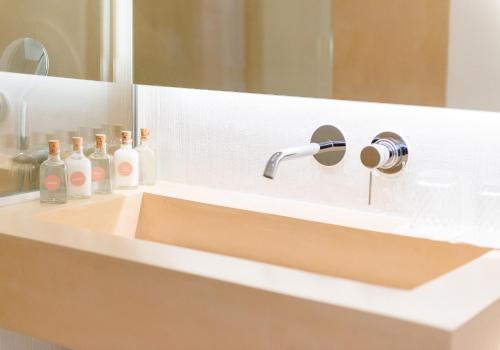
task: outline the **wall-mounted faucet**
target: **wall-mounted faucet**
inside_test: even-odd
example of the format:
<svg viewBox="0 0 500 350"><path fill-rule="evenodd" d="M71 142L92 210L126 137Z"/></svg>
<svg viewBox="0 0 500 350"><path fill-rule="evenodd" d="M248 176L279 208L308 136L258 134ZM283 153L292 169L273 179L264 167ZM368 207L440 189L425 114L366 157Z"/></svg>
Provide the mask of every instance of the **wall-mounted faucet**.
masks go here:
<svg viewBox="0 0 500 350"><path fill-rule="evenodd" d="M263 176L269 179L274 179L275 176L281 161L287 160L295 158L304 157L313 155L320 164L327 166L332 166L338 164L344 157L346 150L346 142L344 136L337 127L329 125L324 125L317 129L313 134L309 144L302 146L283 149L273 154L267 162Z"/></svg>
<svg viewBox="0 0 500 350"><path fill-rule="evenodd" d="M362 149L360 156L361 161L364 166L371 170L375 169L386 174L395 174L402 170L405 166L408 160L408 148L406 143L399 135L392 132L382 132L373 139L371 144Z"/></svg>

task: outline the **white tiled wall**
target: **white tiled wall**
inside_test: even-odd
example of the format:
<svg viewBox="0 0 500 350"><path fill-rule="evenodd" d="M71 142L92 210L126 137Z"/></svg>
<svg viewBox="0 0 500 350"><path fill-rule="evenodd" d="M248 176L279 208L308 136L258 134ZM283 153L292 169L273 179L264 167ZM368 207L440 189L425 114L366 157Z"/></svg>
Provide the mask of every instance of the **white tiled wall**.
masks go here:
<svg viewBox="0 0 500 350"><path fill-rule="evenodd" d="M140 86L138 90L138 106L139 124L151 127L160 157L159 175L161 179L177 182L218 188L350 208L361 211L376 211L402 214L413 229L421 229L428 226L438 230L434 237L448 239L476 235L480 201L478 194L486 183L500 178L500 114L484 112L303 98ZM346 136L348 148L346 159L336 167L322 167L311 157L293 160L282 164L274 181L261 177L268 156L281 148L306 144L317 127L325 124L331 124L340 128ZM410 156L408 165L404 172L396 176L376 176L374 181L373 206L367 206L369 172L359 163L359 152L380 131L393 131L401 134L409 143ZM445 174L445 181L456 181L457 185L445 191L440 178L433 178L440 174ZM418 185L416 180L430 173L430 187ZM429 180L423 179L422 184L429 184Z"/></svg>

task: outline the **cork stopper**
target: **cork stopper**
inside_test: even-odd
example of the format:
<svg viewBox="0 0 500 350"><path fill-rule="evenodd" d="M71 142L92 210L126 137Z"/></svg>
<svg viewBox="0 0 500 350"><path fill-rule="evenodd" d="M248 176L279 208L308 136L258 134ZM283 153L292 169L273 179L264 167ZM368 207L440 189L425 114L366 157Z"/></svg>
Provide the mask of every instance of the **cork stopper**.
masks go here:
<svg viewBox="0 0 500 350"><path fill-rule="evenodd" d="M49 149L49 155L54 156L58 155L60 151L60 144L59 140L50 140L48 141Z"/></svg>
<svg viewBox="0 0 500 350"><path fill-rule="evenodd" d="M121 138L122 144L127 144L131 143L131 131L122 131L121 134Z"/></svg>
<svg viewBox="0 0 500 350"><path fill-rule="evenodd" d="M150 130L147 128L141 128L140 130L141 140L148 140L150 135Z"/></svg>
<svg viewBox="0 0 500 350"><path fill-rule="evenodd" d="M96 134L95 139L95 148L100 150L104 149L106 142L106 135L104 134Z"/></svg>
<svg viewBox="0 0 500 350"><path fill-rule="evenodd" d="M72 137L73 152L74 151L80 151L82 150L83 142L83 138L81 137Z"/></svg>

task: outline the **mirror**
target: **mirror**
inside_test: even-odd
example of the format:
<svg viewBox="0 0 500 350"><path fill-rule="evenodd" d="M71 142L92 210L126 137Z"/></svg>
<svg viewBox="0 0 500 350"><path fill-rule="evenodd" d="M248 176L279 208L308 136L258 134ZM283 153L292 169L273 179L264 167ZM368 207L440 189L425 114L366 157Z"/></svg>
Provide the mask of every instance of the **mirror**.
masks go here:
<svg viewBox="0 0 500 350"><path fill-rule="evenodd" d="M88 154L92 149L96 133L107 133L110 154L119 145L118 132L132 126L132 0L0 0L0 197L39 190L40 165L48 156L47 141L54 138L60 141L62 159L71 153L70 143L72 136L84 136L84 149ZM91 82L49 78L58 77L91 80ZM109 83L96 83L92 81L113 82Z"/></svg>
<svg viewBox="0 0 500 350"><path fill-rule="evenodd" d="M134 83L208 89L322 97L331 97L332 79L331 0L235 0L231 1L217 0L210 1L196 0L169 0L163 1L146 0L134 2Z"/></svg>
<svg viewBox="0 0 500 350"><path fill-rule="evenodd" d="M0 70L2 71L18 73L40 75L44 76L48 75L49 69L49 57L46 49L43 44L36 40L31 38L22 38L14 41L4 50L0 57Z"/></svg>
<svg viewBox="0 0 500 350"><path fill-rule="evenodd" d="M117 8L130 0L0 0L0 53L11 52L13 43L22 38L31 45L42 45L48 56L49 76L108 81L119 81L115 74L129 73L134 56L133 81L138 84L273 94L500 111L500 53L498 15L500 10L497 0L405 0L142 0L133 2L133 9L124 11ZM26 55L24 60L12 60L9 68L4 62L0 69L28 72L33 69L33 62L27 59L26 45L18 45L17 55ZM128 45L132 29L134 40L133 54L122 48ZM115 65L124 63L131 64L125 70Z"/></svg>
<svg viewBox="0 0 500 350"><path fill-rule="evenodd" d="M0 0L0 71L102 81L115 81L113 74L113 32L112 28L114 11L113 0Z"/></svg>
<svg viewBox="0 0 500 350"><path fill-rule="evenodd" d="M500 111L500 31L498 24L500 7L497 0L418 0L212 0L142 0L134 2L134 83L141 84L340 99Z"/></svg>

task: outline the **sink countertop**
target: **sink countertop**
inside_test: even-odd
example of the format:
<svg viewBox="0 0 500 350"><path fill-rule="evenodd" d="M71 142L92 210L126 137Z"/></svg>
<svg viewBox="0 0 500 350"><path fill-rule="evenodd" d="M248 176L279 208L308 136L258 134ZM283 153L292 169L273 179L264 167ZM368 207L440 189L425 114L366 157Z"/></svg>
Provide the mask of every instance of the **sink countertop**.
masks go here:
<svg viewBox="0 0 500 350"><path fill-rule="evenodd" d="M126 234L108 235L84 229L76 229L40 220L37 215L67 207L76 207L139 194L144 192L205 203L298 218L307 220L385 232L394 232L402 223L402 218L382 214L361 213L349 210L308 203L171 183L162 182L152 187L143 187L136 191L117 191L112 195L94 197L88 200L73 201L61 206L43 205L36 201L10 206L0 207L0 232L4 235L19 237L94 253L171 270L177 271L308 300L329 304L413 322L451 332L459 328L500 299L500 252L493 250L471 262L412 290L403 290L384 287L237 258L129 238Z"/></svg>

